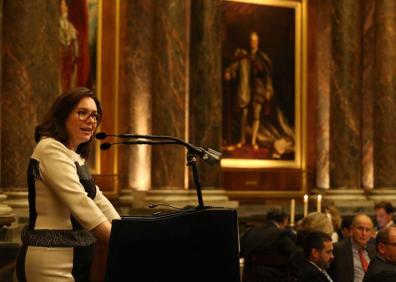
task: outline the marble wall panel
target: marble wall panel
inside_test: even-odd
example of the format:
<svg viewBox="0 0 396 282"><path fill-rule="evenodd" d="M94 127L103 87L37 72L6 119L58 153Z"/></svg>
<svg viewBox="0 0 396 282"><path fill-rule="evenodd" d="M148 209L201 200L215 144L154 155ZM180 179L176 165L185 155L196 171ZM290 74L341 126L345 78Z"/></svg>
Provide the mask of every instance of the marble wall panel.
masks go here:
<svg viewBox="0 0 396 282"><path fill-rule="evenodd" d="M362 82L362 113L361 111L362 128L361 132L362 136L362 185L364 189L372 189L374 184L373 155L373 98L375 90L375 72L376 74L375 65L375 5L376 1L372 0L363 1L363 35Z"/></svg>
<svg viewBox="0 0 396 282"><path fill-rule="evenodd" d="M221 0L194 0L192 3L191 32L190 57L190 87L189 132L190 142L199 146L205 147L209 147L220 152L222 133L222 115L221 64ZM220 164L216 165L211 165L201 162L200 167L202 187L220 187Z"/></svg>
<svg viewBox="0 0 396 282"><path fill-rule="evenodd" d="M325 189L329 188L330 184L329 171L329 155L330 113L330 82L331 46L331 0L327 0L323 1L317 1L317 31L315 35L317 45L315 50L316 54L317 76L317 83L316 87L317 93L317 130L316 134L317 138L316 143L317 147L316 176L316 183L317 187Z"/></svg>
<svg viewBox="0 0 396 282"><path fill-rule="evenodd" d="M333 4L332 27L332 60L330 91L331 91L330 102L330 186L333 188L359 188L361 184L361 97L361 44L362 40L361 35L361 21L362 17L361 12L362 1L349 1L335 0Z"/></svg>
<svg viewBox="0 0 396 282"><path fill-rule="evenodd" d="M0 55L1 53L1 47L3 39L2 33L3 27L2 29L3 23L3 0L0 0ZM2 88L2 56L0 56L0 89ZM0 90L0 123L1 125L2 123L1 117L2 115L2 95ZM2 141L1 135L1 131L0 133L0 156L2 155L1 150L1 139ZM0 172L0 184L2 183L2 177ZM2 191L1 184L0 186L0 192ZM1 162L0 160L0 170L1 172Z"/></svg>
<svg viewBox="0 0 396 282"><path fill-rule="evenodd" d="M3 20L2 25L3 29L2 52L3 59L2 66L2 101L1 134L2 138L1 147L2 157L1 161L2 187L26 187L26 166L35 144L33 139L34 127L48 109L50 105L58 94L59 62L59 43L57 39L59 32L59 3L55 1L48 1L34 0L28 1L17 0L3 2Z"/></svg>
<svg viewBox="0 0 396 282"><path fill-rule="evenodd" d="M156 1L155 6L154 46L153 63L152 106L153 134L172 136L186 140L187 136L187 124L186 113L188 109L187 105L188 85L188 45L190 5L190 1L178 0L165 0L161 1ZM152 150L152 186L155 188L164 188L177 189L186 187L186 155L185 151L182 147L173 145L154 147Z"/></svg>
<svg viewBox="0 0 396 282"><path fill-rule="evenodd" d="M376 66L376 84L374 98L374 159L374 186L379 188L386 187L396 187L396 148L395 144L396 136L396 60L396 46L395 48L396 36L395 30L396 22L396 1L388 0L376 1L375 25L376 31L376 42L375 46L376 50L375 56Z"/></svg>
<svg viewBox="0 0 396 282"><path fill-rule="evenodd" d="M123 103L119 107L121 117L127 117L124 119L121 118L120 127L120 132L125 132L143 134L151 134L152 122L151 104L152 90L153 50L154 39L153 35L154 27L154 1L140 0L142 1L122 1L124 18L122 18L121 35L121 59L122 70L120 76L121 79L120 84ZM129 187L139 190L148 190L151 186L151 148L148 146L119 146L121 160L128 165L120 167L120 175L127 175Z"/></svg>

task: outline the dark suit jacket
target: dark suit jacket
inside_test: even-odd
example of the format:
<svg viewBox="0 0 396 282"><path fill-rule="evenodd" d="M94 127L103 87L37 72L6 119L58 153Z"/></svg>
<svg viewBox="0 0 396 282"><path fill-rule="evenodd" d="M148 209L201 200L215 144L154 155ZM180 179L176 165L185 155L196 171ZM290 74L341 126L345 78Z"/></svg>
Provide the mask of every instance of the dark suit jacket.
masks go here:
<svg viewBox="0 0 396 282"><path fill-rule="evenodd" d="M325 275L321 272L314 266L306 260L301 264L301 271L297 279L298 282L329 282L329 281Z"/></svg>
<svg viewBox="0 0 396 282"><path fill-rule="evenodd" d="M394 264L389 263L385 261L381 258L377 256L370 263L367 271L365 274L363 282L395 282L396 280L396 265Z"/></svg>
<svg viewBox="0 0 396 282"><path fill-rule="evenodd" d="M295 250L296 246L294 242L294 235L288 230L282 230L278 228L272 223L267 224L255 227L247 231L240 239L241 255L245 260L243 279L243 281L282 281L288 277L288 259L291 253Z"/></svg>
<svg viewBox="0 0 396 282"><path fill-rule="evenodd" d="M341 241L334 244L334 251L333 249L334 259L329 269L329 273L333 280L339 282L354 282L354 270L352 248L352 244L351 239L346 239ZM374 240L371 240L367 246L367 250L370 260L374 258L376 254Z"/></svg>

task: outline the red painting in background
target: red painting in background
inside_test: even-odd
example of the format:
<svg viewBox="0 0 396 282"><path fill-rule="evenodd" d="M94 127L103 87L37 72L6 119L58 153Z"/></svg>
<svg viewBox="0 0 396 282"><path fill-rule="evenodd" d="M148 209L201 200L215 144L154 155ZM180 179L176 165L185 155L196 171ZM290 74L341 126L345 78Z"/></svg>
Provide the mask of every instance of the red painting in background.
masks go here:
<svg viewBox="0 0 396 282"><path fill-rule="evenodd" d="M88 23L88 8L86 0L61 0L60 3L60 41L61 45L60 49L61 59L61 88L62 92L68 89L78 86L85 86L89 88L93 88L92 81L90 78L90 59L88 39L89 26Z"/></svg>

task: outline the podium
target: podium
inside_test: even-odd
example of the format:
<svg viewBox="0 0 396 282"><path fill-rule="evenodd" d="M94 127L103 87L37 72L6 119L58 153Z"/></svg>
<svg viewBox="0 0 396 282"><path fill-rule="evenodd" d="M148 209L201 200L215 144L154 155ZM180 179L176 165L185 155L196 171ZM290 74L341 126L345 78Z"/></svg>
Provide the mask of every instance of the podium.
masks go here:
<svg viewBox="0 0 396 282"><path fill-rule="evenodd" d="M109 248L105 281L109 282L124 281L134 281L157 282L168 281L177 282L181 281L218 282L240 282L239 265L239 247L237 214L236 210L221 208L207 208L201 209L193 208L173 212L156 214L149 216L128 216L113 221Z"/></svg>

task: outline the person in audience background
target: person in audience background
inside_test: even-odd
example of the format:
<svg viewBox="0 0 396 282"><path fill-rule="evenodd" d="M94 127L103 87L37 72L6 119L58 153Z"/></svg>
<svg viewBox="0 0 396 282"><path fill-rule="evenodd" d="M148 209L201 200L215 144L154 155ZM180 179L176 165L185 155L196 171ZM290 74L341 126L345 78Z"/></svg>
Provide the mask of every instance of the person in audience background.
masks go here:
<svg viewBox="0 0 396 282"><path fill-rule="evenodd" d="M376 242L377 256L371 261L367 271L365 274L363 282L392 282L396 281L396 227L394 224L379 231L376 238Z"/></svg>
<svg viewBox="0 0 396 282"><path fill-rule="evenodd" d="M244 259L243 282L251 281L279 281L288 281L288 260L290 255L296 249L294 234L289 230L285 229L288 224L288 215L281 210L277 209L273 209L266 214L267 223L254 227L246 232L241 238L240 242L241 246L241 255Z"/></svg>
<svg viewBox="0 0 396 282"><path fill-rule="evenodd" d="M394 224L393 217L394 213L394 209L392 205L389 201L383 201L376 203L374 208L375 210L375 215L377 223L377 230L381 230L381 229L391 225Z"/></svg>
<svg viewBox="0 0 396 282"><path fill-rule="evenodd" d="M344 240L342 239L350 238L351 234L352 222L352 218L350 217L343 217L341 223L341 227L338 231L339 241Z"/></svg>
<svg viewBox="0 0 396 282"><path fill-rule="evenodd" d="M34 137L37 144L29 161L27 174L28 180L29 223L21 235L22 246L17 261L17 273L19 282L28 281L52 282L61 281L90 281L90 271L95 241L100 244L106 245L110 239L111 225L112 220L121 218L118 213L96 185L85 163L94 141L94 133L102 118L102 108L94 93L90 89L83 87L78 87L65 92L57 98L42 122L36 128Z"/></svg>
<svg viewBox="0 0 396 282"><path fill-rule="evenodd" d="M360 282L363 280L364 274L367 269L370 259L374 258L375 254L375 248L373 240L371 242L373 231L373 223L370 217L365 214L357 214L352 221L351 238L340 241L334 245L334 259L329 270L329 272L334 281L341 282Z"/></svg>
<svg viewBox="0 0 396 282"><path fill-rule="evenodd" d="M295 252L290 256L289 265L292 277L296 278L300 276L304 265L305 258L303 248L307 235L313 232L320 231L326 233L330 238L333 233L333 226L327 215L323 213L317 212L312 212L305 217L299 224L297 227L297 236L296 241L297 247Z"/></svg>
<svg viewBox="0 0 396 282"><path fill-rule="evenodd" d="M338 231L340 230L341 226L342 218L340 212L334 205L330 205L330 206L325 207L325 212L326 214L329 218L333 226L334 231L333 232L331 236L332 238L333 243L339 241L339 236Z"/></svg>
<svg viewBox="0 0 396 282"><path fill-rule="evenodd" d="M329 266L334 257L333 254L333 245L331 237L326 233L318 231L309 233L306 237L303 245L305 258L301 267L301 272L296 280L299 282L331 282L333 281L328 274L326 270Z"/></svg>
<svg viewBox="0 0 396 282"><path fill-rule="evenodd" d="M297 227L297 242L298 246L303 244L304 237L308 234L314 231L321 231L329 235L330 236L333 234L334 230L332 222L326 214L318 212L312 212L307 215L300 223Z"/></svg>

